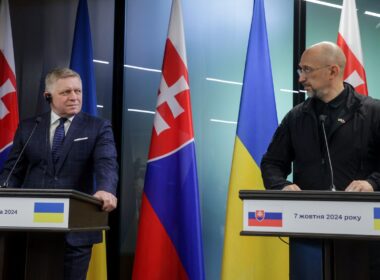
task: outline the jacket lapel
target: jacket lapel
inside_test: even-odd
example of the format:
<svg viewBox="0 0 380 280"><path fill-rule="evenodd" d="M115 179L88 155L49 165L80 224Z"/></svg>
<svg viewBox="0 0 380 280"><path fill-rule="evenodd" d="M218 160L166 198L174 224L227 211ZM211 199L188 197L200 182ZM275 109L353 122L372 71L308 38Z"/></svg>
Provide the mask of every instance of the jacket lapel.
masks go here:
<svg viewBox="0 0 380 280"><path fill-rule="evenodd" d="M58 161L56 165L56 174L58 173L67 156L69 151L70 151L73 141L80 133L84 128L84 124L81 112L74 117L74 118L65 137L64 143L61 151L60 152L60 156Z"/></svg>

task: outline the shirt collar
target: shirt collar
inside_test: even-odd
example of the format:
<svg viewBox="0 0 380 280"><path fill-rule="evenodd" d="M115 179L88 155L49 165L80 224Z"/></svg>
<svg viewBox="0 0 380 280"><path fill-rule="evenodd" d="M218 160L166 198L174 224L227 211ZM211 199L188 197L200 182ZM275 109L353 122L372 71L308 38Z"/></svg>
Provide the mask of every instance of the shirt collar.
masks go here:
<svg viewBox="0 0 380 280"><path fill-rule="evenodd" d="M346 89L344 89L340 94L328 103L329 106L333 108L338 108L341 104L345 102L347 98L347 94L348 94Z"/></svg>
<svg viewBox="0 0 380 280"><path fill-rule="evenodd" d="M318 115L321 114L327 114L327 111L330 110L335 110L341 108L345 105L348 96L348 92L345 88L341 93L328 103L325 103L321 100L317 98L315 98L314 105L315 103L314 107Z"/></svg>
<svg viewBox="0 0 380 280"><path fill-rule="evenodd" d="M50 125L51 125L57 122L61 117L58 115L52 110L51 111L51 118ZM72 122L75 116L74 114L73 116L72 116L66 119L70 122Z"/></svg>

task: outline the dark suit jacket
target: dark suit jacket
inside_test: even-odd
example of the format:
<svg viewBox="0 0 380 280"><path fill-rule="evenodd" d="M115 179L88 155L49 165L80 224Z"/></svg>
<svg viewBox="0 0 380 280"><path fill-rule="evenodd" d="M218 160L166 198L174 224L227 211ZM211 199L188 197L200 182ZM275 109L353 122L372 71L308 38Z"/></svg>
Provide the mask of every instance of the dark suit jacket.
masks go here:
<svg viewBox="0 0 380 280"><path fill-rule="evenodd" d="M8 159L0 176L0 183L4 182L37 122L40 120L30 141L26 148L9 181L9 187L34 188L74 189L91 195L100 189L116 195L116 190L118 178L117 172L118 168L116 158L116 152L112 130L109 122L81 112L75 116L66 135L57 166L53 165L49 138L50 120L50 112L37 117L25 120L20 123L14 139L13 147L9 155ZM71 246L93 244L101 241L101 234L97 232L88 232L84 233L68 233L66 240Z"/></svg>

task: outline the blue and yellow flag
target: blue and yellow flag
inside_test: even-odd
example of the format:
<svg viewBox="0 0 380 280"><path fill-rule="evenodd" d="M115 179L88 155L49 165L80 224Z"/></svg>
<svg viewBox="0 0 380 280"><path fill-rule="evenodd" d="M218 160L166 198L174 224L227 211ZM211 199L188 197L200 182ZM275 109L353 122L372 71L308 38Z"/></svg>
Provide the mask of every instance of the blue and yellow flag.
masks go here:
<svg viewBox="0 0 380 280"><path fill-rule="evenodd" d="M73 43L70 64L70 68L77 72L81 76L82 82L83 92L82 111L95 116L97 115L96 88L93 59L93 54L90 23L89 18L87 0L79 0L76 19ZM87 275L87 280L107 280L106 248L105 237L105 233L103 230L103 242L93 246L91 258Z"/></svg>
<svg viewBox="0 0 380 280"><path fill-rule="evenodd" d="M229 187L222 268L222 279L226 280L233 279L253 279L258 280L277 279L289 279L289 269L288 246L276 237L265 237L239 236L243 226L243 211L242 202L239 198L239 189L263 190L264 187L259 166L264 154L278 125L274 94L271 66L267 36L264 5L262 0L255 0L246 60L244 78L233 158Z"/></svg>
<svg viewBox="0 0 380 280"><path fill-rule="evenodd" d="M376 207L374 209L374 229L376 230L380 230L380 208Z"/></svg>
<svg viewBox="0 0 380 280"><path fill-rule="evenodd" d="M35 202L34 207L34 217L33 221L36 223L63 223L64 221L64 203L46 202Z"/></svg>
<svg viewBox="0 0 380 280"><path fill-rule="evenodd" d="M82 107L82 111L94 116L98 115L97 114L96 87L95 78L91 32L89 15L88 10L87 0L79 0L76 18L75 28L70 63L70 68L77 72L81 77L83 94Z"/></svg>

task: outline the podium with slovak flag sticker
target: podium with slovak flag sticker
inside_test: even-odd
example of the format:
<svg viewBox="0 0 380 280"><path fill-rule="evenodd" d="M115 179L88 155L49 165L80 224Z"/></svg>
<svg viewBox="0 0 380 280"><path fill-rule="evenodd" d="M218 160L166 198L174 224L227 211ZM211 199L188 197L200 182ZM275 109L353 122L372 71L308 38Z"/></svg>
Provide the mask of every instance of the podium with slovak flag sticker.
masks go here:
<svg viewBox="0 0 380 280"><path fill-rule="evenodd" d="M242 230L240 235L290 237L290 279L307 279L299 276L300 266L299 259L313 256L315 262L307 269L312 270L313 279L369 279L369 258L371 247L377 247L380 243L380 193L313 191L290 192L282 191L247 191L241 190L239 195L243 202ZM314 251L304 251L299 254L299 247L292 246L292 242L299 244L314 247Z"/></svg>
<svg viewBox="0 0 380 280"><path fill-rule="evenodd" d="M63 279L64 235L69 232L105 230L109 229L108 224L108 213L101 210L101 202L92 196L73 190L47 189L0 189L0 279Z"/></svg>

